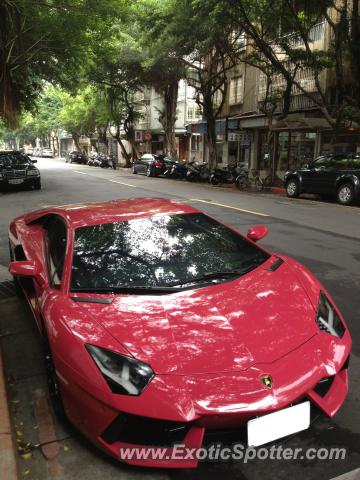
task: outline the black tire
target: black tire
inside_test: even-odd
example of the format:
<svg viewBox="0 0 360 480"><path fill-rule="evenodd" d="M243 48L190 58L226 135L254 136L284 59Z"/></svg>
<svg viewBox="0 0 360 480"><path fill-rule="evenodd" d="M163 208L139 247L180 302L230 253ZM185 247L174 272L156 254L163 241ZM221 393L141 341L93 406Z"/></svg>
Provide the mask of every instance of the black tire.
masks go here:
<svg viewBox="0 0 360 480"><path fill-rule="evenodd" d="M146 171L146 175L147 177L151 177L153 176L153 172L150 166L148 166Z"/></svg>
<svg viewBox="0 0 360 480"><path fill-rule="evenodd" d="M55 367L53 363L52 354L47 340L45 337L45 345L44 349L45 357L45 364L47 376L47 381L48 385L49 395L52 405L56 415L62 420L66 418L66 415L63 402L61 393L61 389Z"/></svg>
<svg viewBox="0 0 360 480"><path fill-rule="evenodd" d="M351 205L354 201L355 195L354 186L350 183L343 183L338 187L337 192L337 202L343 205Z"/></svg>
<svg viewBox="0 0 360 480"><path fill-rule="evenodd" d="M245 175L240 175L242 176L237 177L235 182L236 186L239 190L243 190L247 188L248 186L248 181Z"/></svg>
<svg viewBox="0 0 360 480"><path fill-rule="evenodd" d="M296 178L292 178L288 180L286 184L286 192L288 197L291 198L298 198L300 194L300 186L299 182Z"/></svg>
<svg viewBox="0 0 360 480"><path fill-rule="evenodd" d="M40 190L41 188L41 181L40 179L38 180L34 183L34 187L33 185L34 190Z"/></svg>
<svg viewBox="0 0 360 480"><path fill-rule="evenodd" d="M209 183L212 185L217 186L215 185L219 185L219 183L220 183L215 175L211 175L209 179Z"/></svg>
<svg viewBox="0 0 360 480"><path fill-rule="evenodd" d="M255 182L255 187L258 192L263 191L264 187L264 185L262 181L260 180L262 179L256 178L254 184Z"/></svg>
<svg viewBox="0 0 360 480"><path fill-rule="evenodd" d="M136 169L134 165L132 165L132 172L133 174L137 174L137 173Z"/></svg>
<svg viewBox="0 0 360 480"><path fill-rule="evenodd" d="M23 290L17 277L13 277L13 281L15 286L15 289L18 295L18 296L22 297L23 295ZM9 247L9 254L10 260L11 262L16 261L16 257L15 259L11 246L10 241L10 239L8 243Z"/></svg>

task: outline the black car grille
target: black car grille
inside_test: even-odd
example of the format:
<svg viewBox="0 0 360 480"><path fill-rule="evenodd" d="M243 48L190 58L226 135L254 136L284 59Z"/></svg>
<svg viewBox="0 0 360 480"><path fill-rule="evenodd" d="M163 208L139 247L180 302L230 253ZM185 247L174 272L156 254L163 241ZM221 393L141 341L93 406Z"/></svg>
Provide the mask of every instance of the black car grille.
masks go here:
<svg viewBox="0 0 360 480"><path fill-rule="evenodd" d="M9 179L22 178L26 177L26 170L6 170L4 173L4 178Z"/></svg>
<svg viewBox="0 0 360 480"><path fill-rule="evenodd" d="M139 416L125 413L121 413L107 428L101 436L103 440L109 444L119 442L130 443L140 445L163 446L171 446L177 442L182 442L192 423L162 420Z"/></svg>

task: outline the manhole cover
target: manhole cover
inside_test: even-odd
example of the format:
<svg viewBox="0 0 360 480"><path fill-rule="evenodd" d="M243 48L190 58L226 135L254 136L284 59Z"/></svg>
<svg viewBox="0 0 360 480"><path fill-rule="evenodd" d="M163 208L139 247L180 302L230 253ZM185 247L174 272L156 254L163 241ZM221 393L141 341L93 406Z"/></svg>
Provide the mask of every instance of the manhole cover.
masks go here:
<svg viewBox="0 0 360 480"><path fill-rule="evenodd" d="M15 296L17 296L16 288L14 282L10 280L9 281L5 281L0 283L0 299L7 298Z"/></svg>

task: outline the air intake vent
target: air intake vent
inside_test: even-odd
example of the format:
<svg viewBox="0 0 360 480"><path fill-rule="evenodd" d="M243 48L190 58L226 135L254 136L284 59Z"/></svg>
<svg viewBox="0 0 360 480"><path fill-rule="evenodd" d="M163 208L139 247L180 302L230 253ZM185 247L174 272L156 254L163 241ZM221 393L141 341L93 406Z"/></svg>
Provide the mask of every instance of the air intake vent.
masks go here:
<svg viewBox="0 0 360 480"><path fill-rule="evenodd" d="M277 270L284 262L284 260L280 258L278 258L274 263L267 268L268 271L272 271L273 272Z"/></svg>

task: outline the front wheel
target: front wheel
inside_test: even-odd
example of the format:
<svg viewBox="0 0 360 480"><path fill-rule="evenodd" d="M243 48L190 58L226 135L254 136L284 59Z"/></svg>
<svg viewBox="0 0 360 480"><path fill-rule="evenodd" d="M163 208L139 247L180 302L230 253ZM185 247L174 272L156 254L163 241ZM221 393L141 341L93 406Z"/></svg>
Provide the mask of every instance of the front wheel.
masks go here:
<svg viewBox="0 0 360 480"><path fill-rule="evenodd" d="M219 184L219 180L218 179L215 175L211 175L209 179L209 182L210 184L215 186Z"/></svg>
<svg viewBox="0 0 360 480"><path fill-rule="evenodd" d="M36 180L36 184L35 182L33 189L34 187L34 190L40 190L41 188L41 182L39 179L37 182Z"/></svg>
<svg viewBox="0 0 360 480"><path fill-rule="evenodd" d="M54 409L56 415L62 419L64 419L66 416L61 393L61 389L58 377L55 366L54 366L51 352L47 344L45 347L45 363L47 376L47 380L50 399Z"/></svg>
<svg viewBox="0 0 360 480"><path fill-rule="evenodd" d="M152 177L153 175L153 173L151 167L147 167L146 174L147 177Z"/></svg>
<svg viewBox="0 0 360 480"><path fill-rule="evenodd" d="M264 185L260 178L256 178L254 184L255 182L255 187L258 192L263 191L264 187Z"/></svg>
<svg viewBox="0 0 360 480"><path fill-rule="evenodd" d="M349 205L353 203L355 194L353 185L349 183L344 183L338 188L337 193L337 202L343 205Z"/></svg>
<svg viewBox="0 0 360 480"><path fill-rule="evenodd" d="M287 196L291 198L295 198L299 197L300 193L300 187L299 182L295 179L290 179L286 184L286 190Z"/></svg>
<svg viewBox="0 0 360 480"><path fill-rule="evenodd" d="M240 176L236 178L235 183L236 187L240 190L242 190L246 189L248 185L248 181L245 175L240 175Z"/></svg>

